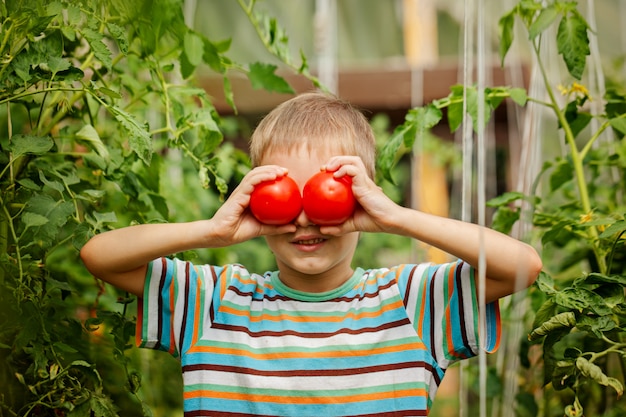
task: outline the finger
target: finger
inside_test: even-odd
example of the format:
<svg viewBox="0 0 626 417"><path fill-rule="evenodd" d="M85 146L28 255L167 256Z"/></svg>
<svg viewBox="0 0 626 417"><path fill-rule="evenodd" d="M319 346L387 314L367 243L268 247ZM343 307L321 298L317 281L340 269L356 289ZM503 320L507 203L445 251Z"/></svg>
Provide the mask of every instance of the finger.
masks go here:
<svg viewBox="0 0 626 417"><path fill-rule="evenodd" d="M338 236L344 235L353 232L357 231L354 222L353 217L341 224L336 225L320 226L320 233L327 235Z"/></svg>
<svg viewBox="0 0 626 417"><path fill-rule="evenodd" d="M330 158L322 168L326 170L331 172L340 170L344 165L356 165L356 166L360 165L364 166L360 158L356 156L345 155L341 156L335 156Z"/></svg>
<svg viewBox="0 0 626 417"><path fill-rule="evenodd" d="M246 174L240 183L232 193L242 192L249 194L252 192L255 186L263 182L276 180L278 178L287 175L288 171L287 168L275 165L267 165L263 166L257 167Z"/></svg>
<svg viewBox="0 0 626 417"><path fill-rule="evenodd" d="M290 233L294 233L297 228L295 224L288 224L276 226L268 225L263 224L261 228L261 235L274 235Z"/></svg>
<svg viewBox="0 0 626 417"><path fill-rule="evenodd" d="M248 178L255 184L265 181L270 181L288 174L287 168L276 165L263 165L255 168L248 173L244 178Z"/></svg>

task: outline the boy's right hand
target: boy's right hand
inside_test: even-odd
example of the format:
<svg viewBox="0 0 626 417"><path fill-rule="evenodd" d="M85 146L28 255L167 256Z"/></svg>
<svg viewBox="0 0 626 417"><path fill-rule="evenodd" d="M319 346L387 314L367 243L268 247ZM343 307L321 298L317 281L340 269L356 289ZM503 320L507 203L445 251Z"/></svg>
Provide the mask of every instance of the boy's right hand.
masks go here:
<svg viewBox="0 0 626 417"><path fill-rule="evenodd" d="M233 244L243 242L261 236L294 232L296 228L295 224L275 225L269 225L262 223L255 218L249 209L251 195L256 185L266 181L271 181L288 174L286 169L276 165L265 165L254 168L245 176L226 201L210 220L212 225L212 235L206 247L214 247L229 246Z"/></svg>

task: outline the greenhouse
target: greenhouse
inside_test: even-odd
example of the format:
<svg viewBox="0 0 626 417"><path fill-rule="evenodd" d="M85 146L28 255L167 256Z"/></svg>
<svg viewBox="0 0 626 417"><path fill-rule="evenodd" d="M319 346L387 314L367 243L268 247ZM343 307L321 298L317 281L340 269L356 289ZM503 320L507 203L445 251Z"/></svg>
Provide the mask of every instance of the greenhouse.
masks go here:
<svg viewBox="0 0 626 417"><path fill-rule="evenodd" d="M626 194L626 30L626 2L618 0L236 0L7 0L0 7L0 417L35 416L305 416L616 417L626 415Z"/></svg>

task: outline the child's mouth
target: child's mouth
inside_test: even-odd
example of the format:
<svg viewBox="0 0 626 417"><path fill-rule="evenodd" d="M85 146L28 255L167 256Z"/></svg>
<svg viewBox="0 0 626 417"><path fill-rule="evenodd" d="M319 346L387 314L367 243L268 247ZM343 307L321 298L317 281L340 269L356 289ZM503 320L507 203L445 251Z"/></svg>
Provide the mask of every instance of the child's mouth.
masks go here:
<svg viewBox="0 0 626 417"><path fill-rule="evenodd" d="M294 243L300 245L313 245L318 244L324 242L325 239L319 238L315 238L311 239L308 239L295 241Z"/></svg>

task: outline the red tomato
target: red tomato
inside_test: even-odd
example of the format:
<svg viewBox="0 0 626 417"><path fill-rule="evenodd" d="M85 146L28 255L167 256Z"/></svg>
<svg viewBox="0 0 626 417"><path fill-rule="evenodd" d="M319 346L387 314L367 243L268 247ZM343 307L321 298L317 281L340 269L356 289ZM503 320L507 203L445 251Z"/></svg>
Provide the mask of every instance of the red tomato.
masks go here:
<svg viewBox="0 0 626 417"><path fill-rule="evenodd" d="M295 181L288 176L284 176L272 181L263 182L255 186L250 199L250 209L253 215L261 222L266 224L277 225L287 224L293 221L300 213L302 209L302 201L300 191Z"/></svg>
<svg viewBox="0 0 626 417"><path fill-rule="evenodd" d="M355 208L356 202L352 192L352 179L348 176L337 178L333 177L333 172L321 171L309 179L305 185L303 191L303 209L308 218L317 225L336 225L345 222L353 213Z"/></svg>

